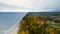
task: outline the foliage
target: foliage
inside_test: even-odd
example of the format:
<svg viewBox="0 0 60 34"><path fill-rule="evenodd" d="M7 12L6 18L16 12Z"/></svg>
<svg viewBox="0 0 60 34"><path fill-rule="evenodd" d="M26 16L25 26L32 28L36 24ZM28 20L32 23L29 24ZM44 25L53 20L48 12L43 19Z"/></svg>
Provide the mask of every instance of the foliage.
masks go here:
<svg viewBox="0 0 60 34"><path fill-rule="evenodd" d="M60 17L58 15L57 18L54 18L55 20L53 20L54 19L49 17L49 18L47 18L43 16L42 18L41 16L38 17L37 16L28 15L26 16L22 20L19 27L20 27L18 31L17 34L60 34L60 27L57 28L55 26L60 26L60 24L59 23L55 22L55 20L59 20L60 21ZM54 23L54 24L51 24L52 19ZM41 23L43 23L42 25ZM55 16L56 16L56 15ZM48 22L47 21L48 21ZM23 23L23 24L22 24ZM52 25L53 25L53 26ZM52 27L51 27L52 26Z"/></svg>

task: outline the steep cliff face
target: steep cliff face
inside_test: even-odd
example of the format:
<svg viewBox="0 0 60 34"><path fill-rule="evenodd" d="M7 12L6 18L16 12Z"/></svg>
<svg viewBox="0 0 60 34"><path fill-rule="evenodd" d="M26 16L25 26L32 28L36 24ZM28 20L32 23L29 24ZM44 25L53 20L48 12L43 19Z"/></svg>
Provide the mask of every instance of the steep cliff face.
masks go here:
<svg viewBox="0 0 60 34"><path fill-rule="evenodd" d="M51 12L50 14L49 12L31 12L27 14L21 21L19 26L19 30L18 31L17 34L57 34L57 33L60 33L58 31L60 31L60 27L59 26L60 26L59 24L60 22L57 22L60 21L60 13L59 12L56 13L56 12ZM57 21L57 20L59 20ZM56 29L56 30L55 30ZM55 33L56 32L56 33Z"/></svg>

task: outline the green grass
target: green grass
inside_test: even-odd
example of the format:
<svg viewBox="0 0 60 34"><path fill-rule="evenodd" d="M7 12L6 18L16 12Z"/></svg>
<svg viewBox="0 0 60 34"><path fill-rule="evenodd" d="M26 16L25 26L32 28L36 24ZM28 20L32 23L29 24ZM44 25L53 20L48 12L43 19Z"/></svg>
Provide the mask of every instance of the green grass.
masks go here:
<svg viewBox="0 0 60 34"><path fill-rule="evenodd" d="M55 23L54 26L58 27L59 29L60 27L60 23Z"/></svg>

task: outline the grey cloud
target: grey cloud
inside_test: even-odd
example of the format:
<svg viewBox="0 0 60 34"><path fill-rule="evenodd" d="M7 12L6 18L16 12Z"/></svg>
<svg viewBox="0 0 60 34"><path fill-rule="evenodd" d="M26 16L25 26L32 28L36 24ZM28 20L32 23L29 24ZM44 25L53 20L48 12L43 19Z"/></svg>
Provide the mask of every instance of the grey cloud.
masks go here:
<svg viewBox="0 0 60 34"><path fill-rule="evenodd" d="M56 9L60 8L60 0L33 0L32 3L33 3L32 6L33 7L36 9Z"/></svg>
<svg viewBox="0 0 60 34"><path fill-rule="evenodd" d="M16 7L18 6L10 5L11 4L0 3L0 10L12 10L21 9L23 8Z"/></svg>

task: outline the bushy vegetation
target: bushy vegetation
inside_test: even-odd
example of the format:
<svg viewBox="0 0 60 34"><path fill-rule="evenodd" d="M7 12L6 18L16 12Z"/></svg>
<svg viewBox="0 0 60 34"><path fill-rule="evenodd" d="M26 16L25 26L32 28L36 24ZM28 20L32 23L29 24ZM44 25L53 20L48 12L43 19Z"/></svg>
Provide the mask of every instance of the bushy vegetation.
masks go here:
<svg viewBox="0 0 60 34"><path fill-rule="evenodd" d="M30 15L27 14L22 20L20 23L18 32L16 33L19 34L60 34L60 13L58 16L56 15L54 15L58 17L55 18L53 17L54 18L50 18L53 16L49 17L49 18L42 15L40 16L32 15L28 14ZM41 18L41 16L42 16L42 17Z"/></svg>

